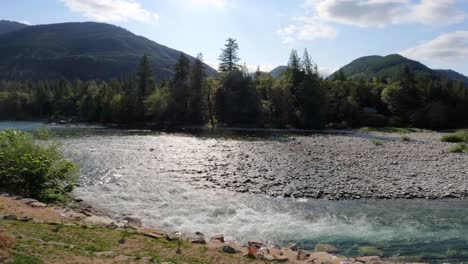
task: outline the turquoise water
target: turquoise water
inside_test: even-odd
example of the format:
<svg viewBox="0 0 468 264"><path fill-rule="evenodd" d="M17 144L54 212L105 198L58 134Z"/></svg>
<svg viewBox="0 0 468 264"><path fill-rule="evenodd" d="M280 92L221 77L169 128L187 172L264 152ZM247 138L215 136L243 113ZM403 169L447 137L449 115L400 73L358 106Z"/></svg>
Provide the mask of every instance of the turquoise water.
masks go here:
<svg viewBox="0 0 468 264"><path fill-rule="evenodd" d="M228 238L240 241L259 239L274 244L286 245L293 242L311 249L318 243L328 243L337 247L342 255L357 256L360 247L367 246L377 247L388 257L405 257L415 261L468 263L468 200L372 200L328 201L324 200L277 198L260 195L235 193L222 189L214 189L199 183L197 171L202 169L207 156L214 154L212 146L220 143L227 144L232 148L243 148L243 141L219 137L196 137L185 134L155 133L145 131L111 130L99 128L75 128L53 127L61 144L65 155L80 165L80 186L74 194L87 202L118 217L124 214L132 215L141 219L145 225L189 233L200 231L206 234L223 233ZM43 124L0 122L0 128L11 127L30 130ZM234 159L220 162L236 162Z"/></svg>

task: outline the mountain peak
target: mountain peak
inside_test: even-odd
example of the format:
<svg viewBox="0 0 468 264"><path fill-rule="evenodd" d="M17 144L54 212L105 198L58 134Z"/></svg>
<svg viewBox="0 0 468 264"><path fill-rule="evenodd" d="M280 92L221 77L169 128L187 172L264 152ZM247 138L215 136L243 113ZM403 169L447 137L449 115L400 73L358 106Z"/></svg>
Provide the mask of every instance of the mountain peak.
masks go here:
<svg viewBox="0 0 468 264"><path fill-rule="evenodd" d="M141 36L136 35L126 29L110 24L94 22L69 22L63 23L31 26L0 35L0 79L24 80L29 79L77 79L88 80L92 79L107 80L114 78L126 78L134 73L138 66L140 58L144 55L148 55L152 63L156 79L161 80L172 78L174 66L181 52L162 45ZM216 74L215 70L205 64L206 73L211 76ZM190 61L194 61L193 57L188 56Z"/></svg>
<svg viewBox="0 0 468 264"><path fill-rule="evenodd" d="M465 76L452 70L433 70L421 63L407 58L399 54L391 54L386 56L380 56L376 55L361 57L353 61L340 69L348 79L361 79L384 78L394 80L398 80L403 68L408 67L415 72L416 75L424 77L436 79L437 78L447 78L451 80L463 81L468 84L468 77ZM332 79L336 72L330 76Z"/></svg>
<svg viewBox="0 0 468 264"><path fill-rule="evenodd" d="M28 25L14 21L4 20L0 20L0 34L3 34L18 30L28 27L30 26Z"/></svg>

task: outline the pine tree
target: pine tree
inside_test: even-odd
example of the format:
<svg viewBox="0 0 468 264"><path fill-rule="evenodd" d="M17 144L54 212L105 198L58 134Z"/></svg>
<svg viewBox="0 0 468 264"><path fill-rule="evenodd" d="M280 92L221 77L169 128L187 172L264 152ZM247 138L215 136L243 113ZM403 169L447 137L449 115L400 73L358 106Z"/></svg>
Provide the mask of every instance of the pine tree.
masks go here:
<svg viewBox="0 0 468 264"><path fill-rule="evenodd" d="M175 73L173 79L173 83L180 82L185 82L187 79L189 75L190 69L190 62L183 52L181 53L176 63L175 68L174 67Z"/></svg>
<svg viewBox="0 0 468 264"><path fill-rule="evenodd" d="M203 61L203 56L200 52L192 65L188 81L190 90L188 106L188 121L195 124L202 124L204 119L203 112L203 103L202 96L203 82L205 78L204 68Z"/></svg>
<svg viewBox="0 0 468 264"><path fill-rule="evenodd" d="M293 71L300 71L300 60L297 52L294 48L291 52L288 64L288 68Z"/></svg>
<svg viewBox="0 0 468 264"><path fill-rule="evenodd" d="M219 70L222 72L226 72L238 70L238 66L237 64L240 60L238 53L239 47L236 40L232 38L228 38L226 41L225 48L221 50L223 51L219 57L220 64L219 65Z"/></svg>
<svg viewBox="0 0 468 264"><path fill-rule="evenodd" d="M149 59L147 55L144 55L141 59L137 75L138 81L138 93L141 100L140 102L142 102L151 92L154 87L155 81L154 83L154 78Z"/></svg>

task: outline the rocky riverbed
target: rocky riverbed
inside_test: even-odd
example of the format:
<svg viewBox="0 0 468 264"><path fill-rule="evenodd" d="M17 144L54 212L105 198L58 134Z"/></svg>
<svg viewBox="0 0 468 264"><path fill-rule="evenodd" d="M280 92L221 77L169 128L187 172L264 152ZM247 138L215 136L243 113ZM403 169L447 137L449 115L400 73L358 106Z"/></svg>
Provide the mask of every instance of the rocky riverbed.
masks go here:
<svg viewBox="0 0 468 264"><path fill-rule="evenodd" d="M468 193L468 155L451 153L447 151L450 144L439 141L442 133L433 132L409 134L405 135L384 133L363 133L357 132L330 134L319 134L303 136L274 137L267 140L238 141L234 140L220 140L209 146L210 150L206 157L198 167L198 176L192 178L194 184L219 188L225 188L238 192L264 194L273 196L321 198L332 199L349 199L372 198L386 199L399 198L427 198L431 199L446 198L464 198Z"/></svg>

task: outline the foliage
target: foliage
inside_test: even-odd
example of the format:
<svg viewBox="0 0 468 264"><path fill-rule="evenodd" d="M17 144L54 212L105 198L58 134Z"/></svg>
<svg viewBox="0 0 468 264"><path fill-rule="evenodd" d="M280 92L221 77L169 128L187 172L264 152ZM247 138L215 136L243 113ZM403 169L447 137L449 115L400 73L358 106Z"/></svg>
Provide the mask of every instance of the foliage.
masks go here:
<svg viewBox="0 0 468 264"><path fill-rule="evenodd" d="M381 146L385 143L381 140L377 139L371 139L370 142L374 144L376 146Z"/></svg>
<svg viewBox="0 0 468 264"><path fill-rule="evenodd" d="M123 28L105 23L85 22L83 23L65 23L33 26L0 35L0 42L2 46L0 53L0 79L19 80L54 80L63 79L74 80L78 79L85 80L102 80L109 81L115 78L124 79L133 74L138 66L140 58L146 54L151 61L155 76L164 80L168 80L174 75L173 66L179 56L180 52L134 34ZM216 75L216 71L207 65L206 72L211 76ZM190 57L190 61L194 61L194 58Z"/></svg>
<svg viewBox="0 0 468 264"><path fill-rule="evenodd" d="M395 73L398 78L377 78L367 79L349 78L346 67L330 78L325 80L319 76L317 67L306 49L301 57L295 49L291 53L288 65L278 69L276 78L259 70L252 75L238 65L238 45L236 39L228 39L220 57L220 64L224 70L216 78L206 76L206 67L200 54L195 60L180 52L174 67L170 70L174 73L169 81L157 74L154 80L154 64L151 56L143 56L135 67L135 75L123 79L109 81L72 81L66 80L26 82L0 81L0 119L47 119L51 121L69 120L82 122L122 124L128 126L151 125L157 127L201 126L209 123L212 127L217 125L282 128L290 127L307 129L327 127L336 128L371 127L387 132L409 133L405 131L393 131L387 127L413 127L435 129L468 127L468 90L463 82L420 75L415 64L399 63L401 59L397 55L388 57L388 61L374 65L374 58L370 57L362 61L364 70L366 64L370 67L389 67L396 63Z"/></svg>
<svg viewBox="0 0 468 264"><path fill-rule="evenodd" d="M416 133L426 132L428 130L413 128L409 128L391 127L363 127L359 129L359 131L364 132L372 132L391 133L397 133L401 134Z"/></svg>
<svg viewBox="0 0 468 264"><path fill-rule="evenodd" d="M230 71L234 71L239 70L238 62L240 61L238 54L239 47L237 42L236 40L232 38L228 38L226 41L225 48L223 49L221 54L219 58L220 62L219 67L219 71L223 72Z"/></svg>
<svg viewBox="0 0 468 264"><path fill-rule="evenodd" d="M468 153L468 144L466 143L459 143L455 145L450 147L449 150L449 152L454 153Z"/></svg>
<svg viewBox="0 0 468 264"><path fill-rule="evenodd" d="M468 130L461 130L454 133L446 135L441 138L441 141L445 142L456 143L464 142L468 142Z"/></svg>
<svg viewBox="0 0 468 264"><path fill-rule="evenodd" d="M0 132L0 185L4 188L14 193L48 202L60 201L65 193L72 190L74 180L72 176L77 170L75 165L63 159L56 145L40 146L34 140L32 135L24 132L7 130Z"/></svg>

